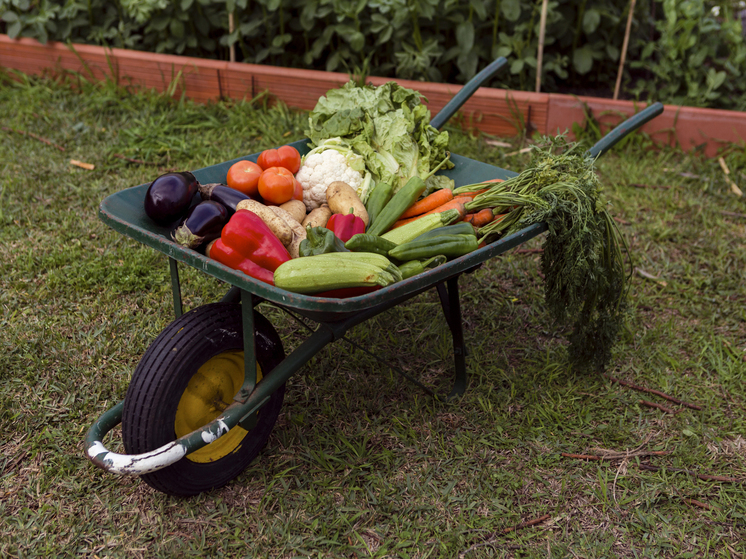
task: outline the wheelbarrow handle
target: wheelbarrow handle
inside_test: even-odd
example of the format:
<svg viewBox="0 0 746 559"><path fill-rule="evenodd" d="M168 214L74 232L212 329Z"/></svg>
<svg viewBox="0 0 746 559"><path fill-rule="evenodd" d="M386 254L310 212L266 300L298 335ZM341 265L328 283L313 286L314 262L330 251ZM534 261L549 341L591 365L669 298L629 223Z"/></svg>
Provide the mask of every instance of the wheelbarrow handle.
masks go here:
<svg viewBox="0 0 746 559"><path fill-rule="evenodd" d="M465 84L457 94L449 101L446 104L430 122L433 127L440 129L450 118L476 91L485 82L507 65L507 59L504 57L499 57L491 63Z"/></svg>
<svg viewBox="0 0 746 559"><path fill-rule="evenodd" d="M591 157L595 158L604 154L630 133L637 129L663 112L664 108L663 104L659 102L655 102L643 110L621 123L597 142L588 152Z"/></svg>

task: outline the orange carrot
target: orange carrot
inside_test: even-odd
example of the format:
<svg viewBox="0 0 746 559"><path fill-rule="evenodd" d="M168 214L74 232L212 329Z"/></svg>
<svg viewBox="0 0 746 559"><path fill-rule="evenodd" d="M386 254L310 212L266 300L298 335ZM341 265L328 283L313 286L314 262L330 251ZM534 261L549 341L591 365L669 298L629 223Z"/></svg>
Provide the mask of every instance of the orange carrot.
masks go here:
<svg viewBox="0 0 746 559"><path fill-rule="evenodd" d="M475 227L479 228L484 226L492 221L494 216L492 210L489 208L485 208L475 213L467 214L463 220L470 223Z"/></svg>
<svg viewBox="0 0 746 559"><path fill-rule="evenodd" d="M393 229L414 221L424 216L436 213L440 213L452 209L458 210L460 216L463 217L466 212L464 205L464 200L457 197L444 204L423 214L412 217L411 218L401 219L395 222L391 229Z"/></svg>
<svg viewBox="0 0 746 559"><path fill-rule="evenodd" d="M486 188L477 190L474 191L466 192L459 194L459 196L469 196L473 198L480 194L485 192L489 190L489 188Z"/></svg>
<svg viewBox="0 0 746 559"><path fill-rule="evenodd" d="M458 195L453 198L452 202L457 202L465 204L468 202L473 201L473 197L468 195Z"/></svg>
<svg viewBox="0 0 746 559"><path fill-rule="evenodd" d="M398 219L404 219L420 215L450 201L454 198L452 191L447 188L443 188L434 192L422 199L414 202Z"/></svg>

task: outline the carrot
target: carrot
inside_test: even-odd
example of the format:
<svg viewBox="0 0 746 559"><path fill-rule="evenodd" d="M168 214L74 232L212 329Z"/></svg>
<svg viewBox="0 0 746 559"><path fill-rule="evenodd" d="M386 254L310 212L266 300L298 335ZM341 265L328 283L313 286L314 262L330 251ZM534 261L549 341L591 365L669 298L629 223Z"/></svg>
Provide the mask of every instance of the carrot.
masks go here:
<svg viewBox="0 0 746 559"><path fill-rule="evenodd" d="M436 213L440 213L452 209L458 209L459 215L463 217L466 213L464 205L465 201L457 197L444 204L423 214L408 218L396 221L392 227L393 229L414 221L424 216Z"/></svg>
<svg viewBox="0 0 746 559"><path fill-rule="evenodd" d="M489 223L493 220L494 216L493 211L489 208L485 208L475 213L468 214L464 217L464 221L471 223L475 227L479 228Z"/></svg>
<svg viewBox="0 0 746 559"><path fill-rule="evenodd" d="M460 192L459 196L469 196L473 198L480 194L481 194L491 189L488 188L483 188L485 189L481 189L473 191L461 193Z"/></svg>
<svg viewBox="0 0 746 559"><path fill-rule="evenodd" d="M450 201L454 198L452 191L447 188L443 188L434 192L422 199L414 202L410 207L406 209L399 219L404 219L420 215Z"/></svg>

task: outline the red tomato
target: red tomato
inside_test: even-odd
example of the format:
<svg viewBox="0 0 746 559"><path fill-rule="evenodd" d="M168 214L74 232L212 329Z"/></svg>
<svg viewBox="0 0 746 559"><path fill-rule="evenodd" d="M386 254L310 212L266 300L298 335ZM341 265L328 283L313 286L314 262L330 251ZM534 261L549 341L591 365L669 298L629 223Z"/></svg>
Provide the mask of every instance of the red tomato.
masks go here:
<svg viewBox="0 0 746 559"><path fill-rule="evenodd" d="M301 201L303 201L303 188L300 182L296 180L295 181L295 188L294 192L293 199Z"/></svg>
<svg viewBox="0 0 746 559"><path fill-rule="evenodd" d="M252 197L256 196L258 192L258 183L262 170L260 166L248 160L243 160L237 162L230 167L228 171L226 181L228 186Z"/></svg>
<svg viewBox="0 0 746 559"><path fill-rule="evenodd" d="M269 149L262 152L259 156L257 161L260 167L265 170L271 167L282 167L290 170L293 174L297 173L301 165L301 158L297 149L289 145L286 145L276 149Z"/></svg>
<svg viewBox="0 0 746 559"><path fill-rule="evenodd" d="M269 167L263 171L259 178L258 187L259 193L264 200L269 204L280 205L292 199L295 193L297 182L292 172L283 167Z"/></svg>

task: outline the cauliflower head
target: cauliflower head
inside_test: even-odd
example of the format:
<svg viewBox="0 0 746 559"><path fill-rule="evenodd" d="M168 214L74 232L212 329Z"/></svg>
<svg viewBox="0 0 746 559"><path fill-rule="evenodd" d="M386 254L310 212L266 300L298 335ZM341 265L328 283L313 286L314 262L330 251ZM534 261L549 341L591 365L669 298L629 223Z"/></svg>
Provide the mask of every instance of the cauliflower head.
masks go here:
<svg viewBox="0 0 746 559"><path fill-rule="evenodd" d="M336 149L330 148L322 151L310 152L306 157L296 176L303 188L303 200L309 212L326 202L326 189L333 181L342 181L348 184L357 191L363 186L364 178L361 173L351 167L346 156Z"/></svg>

